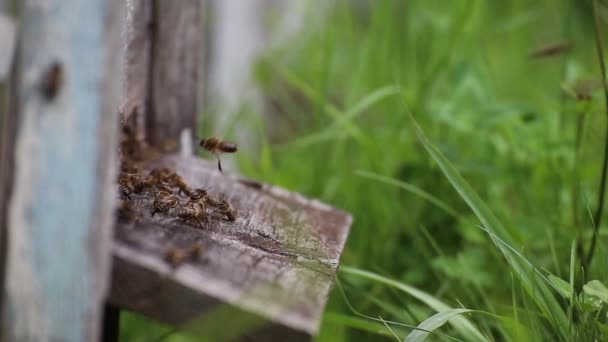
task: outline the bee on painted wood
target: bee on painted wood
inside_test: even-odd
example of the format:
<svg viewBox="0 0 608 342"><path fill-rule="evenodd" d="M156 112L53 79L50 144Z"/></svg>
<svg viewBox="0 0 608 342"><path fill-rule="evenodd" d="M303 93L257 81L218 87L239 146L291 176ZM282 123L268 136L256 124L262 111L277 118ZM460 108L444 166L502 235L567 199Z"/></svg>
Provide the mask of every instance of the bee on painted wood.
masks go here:
<svg viewBox="0 0 608 342"><path fill-rule="evenodd" d="M175 209L179 203L179 198L166 191L159 191L156 195L153 202L151 210L151 216L154 216L156 213L167 214L173 209Z"/></svg>
<svg viewBox="0 0 608 342"><path fill-rule="evenodd" d="M212 137L206 138L201 140L199 144L202 148L214 154L218 159L218 168L220 172L222 172L221 161L219 155L221 153L235 153L238 149L236 144L224 141L218 138Z"/></svg>
<svg viewBox="0 0 608 342"><path fill-rule="evenodd" d="M208 221L205 205L201 202L191 202L188 203L177 211L177 216L181 219L186 222L193 221L197 223L203 229L203 223Z"/></svg>

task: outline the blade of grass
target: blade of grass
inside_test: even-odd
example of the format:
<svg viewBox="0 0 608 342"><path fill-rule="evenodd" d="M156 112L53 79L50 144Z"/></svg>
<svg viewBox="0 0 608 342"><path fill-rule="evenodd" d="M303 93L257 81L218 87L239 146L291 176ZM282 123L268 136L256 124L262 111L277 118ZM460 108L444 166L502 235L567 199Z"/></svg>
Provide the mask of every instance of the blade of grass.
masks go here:
<svg viewBox="0 0 608 342"><path fill-rule="evenodd" d="M430 142L414 118L412 114L408 112L411 121L414 126L419 139L432 158L438 165L451 184L473 211L484 227L491 233L490 237L514 270L526 289L544 314L554 325L564 339L568 338L567 328L568 320L560 305L554 297L545 283L540 281L529 272L529 262L524 264L511 249L507 248L495 238L500 237L508 246L514 245L512 237L479 196L445 156Z"/></svg>
<svg viewBox="0 0 608 342"><path fill-rule="evenodd" d="M384 176L374 173L367 171L362 170L358 170L354 172L356 175L375 180L388 184L393 185L407 191L421 198L426 200L440 209L441 209L450 215L456 218L461 218L457 211L441 200L425 191L411 184L392 178Z"/></svg>
<svg viewBox="0 0 608 342"><path fill-rule="evenodd" d="M339 325L359 330L364 331L383 336L392 336L390 332L385 329L382 325L375 322L370 321L366 319L358 318L335 312L326 312L323 317L323 320L327 323ZM396 328L396 333L400 335L405 335L405 332L401 329Z"/></svg>
<svg viewBox="0 0 608 342"><path fill-rule="evenodd" d="M438 313L428 318L419 324L418 328L430 331L434 331L444 325L450 319L458 315L465 313L471 312L474 310L466 309L449 309ZM423 331L419 330L415 330L409 333L404 342L420 342L425 341L429 334L430 333Z"/></svg>
<svg viewBox="0 0 608 342"><path fill-rule="evenodd" d="M396 340L400 342L401 340L395 333L393 330L381 316L378 316L378 317L382 322L385 326L395 338Z"/></svg>
<svg viewBox="0 0 608 342"><path fill-rule="evenodd" d="M344 115L339 109L332 104L324 101L320 94L303 80L299 78L287 68L277 64L275 67L278 73L283 77L285 81L303 93L304 95L317 104L323 104L323 111L336 122L340 120ZM360 141L366 139L359 128L349 121L344 121L345 127L348 133Z"/></svg>
<svg viewBox="0 0 608 342"><path fill-rule="evenodd" d="M340 268L341 272L348 274L357 276L393 287L402 291L419 300L436 311L440 312L451 309L448 305L435 298L427 293L416 288L377 274L351 267L345 266ZM471 321L463 317L455 317L449 323L464 336L481 341L487 341L484 335L475 327Z"/></svg>
<svg viewBox="0 0 608 342"><path fill-rule="evenodd" d="M379 319L363 314L356 310L352 305L348 299L342 287L339 279L336 279L337 288L338 288L345 302L348 307L355 315L374 321L380 321ZM405 324L387 320L383 320L384 322L403 327L405 327L416 330L416 329L420 330L420 329L412 325ZM462 341L458 339L441 333L433 332L429 331L429 332L446 338L451 340Z"/></svg>
<svg viewBox="0 0 608 342"><path fill-rule="evenodd" d="M604 91L605 105L606 114L604 151L604 155L600 185L598 195L598 202L596 211L594 217L595 227L597 227L594 231L588 253L583 263L583 268L587 269L593 258L597 240L597 231L599 231L603 212L605 197L606 178L608 170L608 83L606 77L606 70L603 52L603 44L601 34L599 13L597 0L593 0L593 9L596 48L601 71Z"/></svg>
<svg viewBox="0 0 608 342"><path fill-rule="evenodd" d="M279 149L287 149L296 146L301 147L320 143L335 139L341 138L343 134L339 128L349 124L362 112L376 103L392 95L396 95L399 91L397 87L391 86L385 86L374 91L363 98L344 113L335 108L334 122L325 129L318 132L303 136L284 144L278 146Z"/></svg>

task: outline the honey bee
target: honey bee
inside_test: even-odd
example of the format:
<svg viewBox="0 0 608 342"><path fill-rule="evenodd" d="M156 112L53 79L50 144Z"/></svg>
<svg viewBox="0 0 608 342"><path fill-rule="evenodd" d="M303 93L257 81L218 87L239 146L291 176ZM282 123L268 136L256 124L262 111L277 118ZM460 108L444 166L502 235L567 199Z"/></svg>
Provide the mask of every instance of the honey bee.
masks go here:
<svg viewBox="0 0 608 342"><path fill-rule="evenodd" d="M202 244L196 243L190 247L189 252L190 259L191 259L194 261L199 260L203 255L203 249L201 245Z"/></svg>
<svg viewBox="0 0 608 342"><path fill-rule="evenodd" d="M187 258L187 254L184 250L176 248L170 248L165 254L165 260L170 263L173 268L175 268L182 264L186 259Z"/></svg>
<svg viewBox="0 0 608 342"><path fill-rule="evenodd" d="M220 214L225 216L228 221L236 221L236 212L228 202L222 198L219 198L210 196L205 199L210 205L216 208L216 212L220 213Z"/></svg>
<svg viewBox="0 0 608 342"><path fill-rule="evenodd" d="M194 201L205 200L208 194L207 190L202 188L197 188L189 192L188 196L190 197L191 201Z"/></svg>
<svg viewBox="0 0 608 342"><path fill-rule="evenodd" d="M133 174L141 172L140 171L139 167L136 164L129 160L125 159L124 158L121 162L121 172L125 173L129 173Z"/></svg>
<svg viewBox="0 0 608 342"><path fill-rule="evenodd" d="M161 180L163 180L167 177L173 172L167 168L155 168L150 171L149 175L154 178Z"/></svg>
<svg viewBox="0 0 608 342"><path fill-rule="evenodd" d="M135 174L130 176L131 178L132 183L134 186L134 192L139 194L140 193L145 189L153 187L154 185L151 179L150 178L140 174Z"/></svg>
<svg viewBox="0 0 608 342"><path fill-rule="evenodd" d="M218 159L218 168L221 173L222 171L221 162L219 156L220 153L232 153L237 152L238 149L236 144L228 142L223 141L220 139L213 137L209 138L205 138L200 141L199 145L206 150L214 154Z"/></svg>
<svg viewBox="0 0 608 342"><path fill-rule="evenodd" d="M125 175L121 175L118 182L118 188L121 198L125 199L131 199L131 195L135 192L135 187L133 183L132 182L131 178Z"/></svg>
<svg viewBox="0 0 608 342"><path fill-rule="evenodd" d="M187 260L196 261L202 258L203 254L203 249L200 243L195 243L186 250L178 248L172 248L168 250L165 254L165 260L171 264L173 268L177 267L182 264Z"/></svg>
<svg viewBox="0 0 608 342"><path fill-rule="evenodd" d="M123 201L116 211L117 217L120 221L126 222L130 223L135 221L137 217L137 214L133 207L131 206L129 202Z"/></svg>
<svg viewBox="0 0 608 342"><path fill-rule="evenodd" d="M191 189L186 183L183 178L176 173L172 173L166 177L165 180L166 182L179 189L179 194L183 193L187 195L189 195L191 191Z"/></svg>
<svg viewBox="0 0 608 342"><path fill-rule="evenodd" d="M166 191L159 191L155 196L151 211L151 216L153 216L157 213L168 214L171 209L175 208L179 203L179 198Z"/></svg>
<svg viewBox="0 0 608 342"><path fill-rule="evenodd" d="M205 206L202 202L190 202L183 207L177 211L177 216L181 219L185 221L185 222L192 221L196 222L202 229L203 227L202 221L206 222L208 221Z"/></svg>
<svg viewBox="0 0 608 342"><path fill-rule="evenodd" d="M550 57L569 52L573 46L570 42L562 41L557 42L552 42L541 46L530 53L529 56L531 58L541 58Z"/></svg>

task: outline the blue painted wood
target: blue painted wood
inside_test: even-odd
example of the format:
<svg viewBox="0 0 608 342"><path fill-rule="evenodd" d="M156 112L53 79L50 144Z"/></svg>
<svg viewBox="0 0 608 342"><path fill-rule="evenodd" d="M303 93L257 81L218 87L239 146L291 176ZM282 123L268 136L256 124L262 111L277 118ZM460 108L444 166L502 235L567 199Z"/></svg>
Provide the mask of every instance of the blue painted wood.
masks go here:
<svg viewBox="0 0 608 342"><path fill-rule="evenodd" d="M15 157L15 173L11 199L8 209L8 246L1 340L36 341L89 341L98 339L103 295L107 282L112 222L110 200L113 161L116 141L114 131L117 114L104 100L104 74L104 66L109 65L105 49L104 24L107 0L34 0L25 2L21 27L20 58L21 70L18 76L19 115Z"/></svg>

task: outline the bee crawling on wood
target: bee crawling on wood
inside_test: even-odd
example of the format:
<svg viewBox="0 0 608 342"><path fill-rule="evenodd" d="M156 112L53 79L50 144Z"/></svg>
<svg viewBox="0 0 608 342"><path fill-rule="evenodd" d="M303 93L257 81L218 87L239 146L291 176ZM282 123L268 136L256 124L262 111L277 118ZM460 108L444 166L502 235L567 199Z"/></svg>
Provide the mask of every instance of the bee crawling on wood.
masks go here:
<svg viewBox="0 0 608 342"><path fill-rule="evenodd" d="M157 180L162 181L172 173L172 171L167 168L155 168L151 170L149 174L150 176Z"/></svg>
<svg viewBox="0 0 608 342"><path fill-rule="evenodd" d="M171 209L176 208L179 203L179 198L166 191L159 191L156 195L153 202L151 212L150 212L152 217L157 213L165 214L165 215L169 213Z"/></svg>
<svg viewBox="0 0 608 342"><path fill-rule="evenodd" d="M199 243L195 243L189 248L190 259L194 261L201 259L203 256L203 248L201 244Z"/></svg>
<svg viewBox="0 0 608 342"><path fill-rule="evenodd" d="M237 152L238 149L236 144L228 142L223 141L220 139L213 137L209 137L211 138L206 138L201 140L199 144L202 148L214 154L218 159L218 168L221 173L222 171L221 162L219 156L220 153L232 153Z"/></svg>
<svg viewBox="0 0 608 342"><path fill-rule="evenodd" d="M184 206L177 211L177 216L185 222L192 221L196 222L200 227L203 228L203 222L207 222L208 220L205 206L203 202L189 202Z"/></svg>
<svg viewBox="0 0 608 342"><path fill-rule="evenodd" d="M172 186L179 189L179 194L183 193L187 195L189 195L191 191L191 189L184 180L181 176L176 173L172 173L166 177L165 181Z"/></svg>
<svg viewBox="0 0 608 342"><path fill-rule="evenodd" d="M180 265L185 261L186 257L187 256L185 251L181 249L175 248L170 248L165 254L165 260L170 263L173 268L175 268Z"/></svg>
<svg viewBox="0 0 608 342"><path fill-rule="evenodd" d="M140 174L136 174L131 176L132 182L134 186L135 193L140 193L146 189L148 188L152 188L154 185L150 178Z"/></svg>
<svg viewBox="0 0 608 342"><path fill-rule="evenodd" d="M118 219L125 222L131 223L137 220L137 213L128 201L123 201L116 211Z"/></svg>
<svg viewBox="0 0 608 342"><path fill-rule="evenodd" d="M225 216L228 221L236 221L236 212L228 202L222 198L215 197L211 196L207 196L206 200L211 206L215 208L218 213Z"/></svg>
<svg viewBox="0 0 608 342"><path fill-rule="evenodd" d="M188 197L189 195L191 201L200 201L202 200L204 202L208 195L208 191L205 189L201 188L197 188L193 190L192 190L188 193Z"/></svg>
<svg viewBox="0 0 608 342"><path fill-rule="evenodd" d="M165 260L171 264L173 268L175 268L181 265L187 260L193 261L197 261L201 259L203 255L203 249L200 243L196 243L186 250L178 248L170 248L165 254Z"/></svg>
<svg viewBox="0 0 608 342"><path fill-rule="evenodd" d="M119 178L118 183L118 188L121 198L126 199L131 199L131 195L135 192L135 186L132 181L131 177L129 177L125 175L121 175Z"/></svg>

